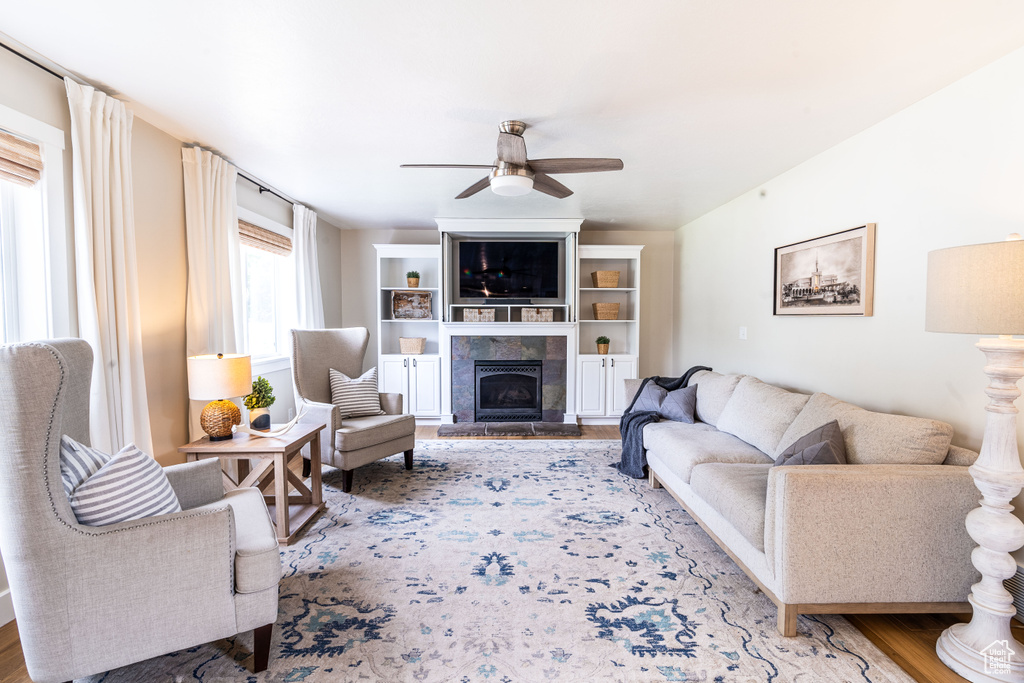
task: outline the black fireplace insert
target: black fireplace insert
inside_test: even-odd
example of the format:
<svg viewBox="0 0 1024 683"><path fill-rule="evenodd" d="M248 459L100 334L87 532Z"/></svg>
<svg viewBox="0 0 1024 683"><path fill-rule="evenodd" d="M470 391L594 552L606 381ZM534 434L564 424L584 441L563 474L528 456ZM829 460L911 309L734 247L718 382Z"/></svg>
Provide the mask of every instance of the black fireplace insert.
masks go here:
<svg viewBox="0 0 1024 683"><path fill-rule="evenodd" d="M475 365L475 422L535 421L542 421L542 361L488 361L476 360Z"/></svg>

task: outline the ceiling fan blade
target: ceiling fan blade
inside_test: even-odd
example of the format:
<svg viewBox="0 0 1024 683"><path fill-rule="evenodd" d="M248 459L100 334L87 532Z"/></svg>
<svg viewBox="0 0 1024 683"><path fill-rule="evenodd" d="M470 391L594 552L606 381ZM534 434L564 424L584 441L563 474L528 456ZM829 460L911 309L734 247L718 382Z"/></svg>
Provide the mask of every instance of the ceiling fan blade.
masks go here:
<svg viewBox="0 0 1024 683"><path fill-rule="evenodd" d="M488 187L490 183L490 177L487 176L469 187L457 196L456 199L461 199L469 197Z"/></svg>
<svg viewBox="0 0 1024 683"><path fill-rule="evenodd" d="M402 164L399 168L462 168L485 169L494 169L494 164L480 165L452 164Z"/></svg>
<svg viewBox="0 0 1024 683"><path fill-rule="evenodd" d="M527 163L527 154L525 142L522 136L504 132L499 132L497 147L497 158L501 161L511 164L522 166Z"/></svg>
<svg viewBox="0 0 1024 683"><path fill-rule="evenodd" d="M535 172L546 173L577 173L592 172L615 171L623 169L623 163L621 159L607 158L555 158L553 159L535 159L527 161L529 165Z"/></svg>
<svg viewBox="0 0 1024 683"><path fill-rule="evenodd" d="M542 173L535 173L533 188L534 189L554 197L561 199L569 196L573 194L571 190L556 180Z"/></svg>

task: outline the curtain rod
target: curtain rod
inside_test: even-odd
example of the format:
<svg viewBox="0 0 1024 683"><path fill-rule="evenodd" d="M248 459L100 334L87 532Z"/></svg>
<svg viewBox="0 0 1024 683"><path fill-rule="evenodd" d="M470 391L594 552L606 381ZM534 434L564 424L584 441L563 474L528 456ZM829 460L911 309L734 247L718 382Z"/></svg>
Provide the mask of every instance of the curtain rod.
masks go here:
<svg viewBox="0 0 1024 683"><path fill-rule="evenodd" d="M300 203L276 191L252 176L238 168L238 176L244 179L255 185L258 189L260 194L267 192L277 197L290 204L295 204Z"/></svg>
<svg viewBox="0 0 1024 683"><path fill-rule="evenodd" d="M0 41L0 47L25 60L39 68L56 77L62 81L64 80L64 76L51 69L19 51Z"/></svg>
<svg viewBox="0 0 1024 683"><path fill-rule="evenodd" d="M273 189L266 184L240 169L238 169L238 175L253 184L258 188L260 194L267 192L290 204L300 203ZM0 41L0 46L4 49L63 81L65 77L59 73L32 58L20 51Z"/></svg>

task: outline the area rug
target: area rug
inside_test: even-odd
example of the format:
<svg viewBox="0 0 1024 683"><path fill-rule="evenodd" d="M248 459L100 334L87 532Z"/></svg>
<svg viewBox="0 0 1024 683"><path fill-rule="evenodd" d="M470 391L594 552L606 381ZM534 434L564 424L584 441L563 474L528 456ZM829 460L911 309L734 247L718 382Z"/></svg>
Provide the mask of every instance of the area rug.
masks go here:
<svg viewBox="0 0 1024 683"><path fill-rule="evenodd" d="M845 620L837 616L800 617L798 638L782 638L775 630L776 608L665 492L625 477L607 465L620 455L617 441L433 441L417 443L415 469L404 471L400 455L356 470L352 494L342 494L340 471L324 468L327 511L295 544L282 549L284 574L268 672L251 675L251 633L175 653L91 678L90 683L189 681L265 683L351 681L494 683L622 681L790 682L911 682L910 678Z"/></svg>
<svg viewBox="0 0 1024 683"><path fill-rule="evenodd" d="M467 422L439 425L437 434L438 438L453 437L478 436L517 436L546 438L555 437L577 437L581 435L580 429L576 424L552 422Z"/></svg>

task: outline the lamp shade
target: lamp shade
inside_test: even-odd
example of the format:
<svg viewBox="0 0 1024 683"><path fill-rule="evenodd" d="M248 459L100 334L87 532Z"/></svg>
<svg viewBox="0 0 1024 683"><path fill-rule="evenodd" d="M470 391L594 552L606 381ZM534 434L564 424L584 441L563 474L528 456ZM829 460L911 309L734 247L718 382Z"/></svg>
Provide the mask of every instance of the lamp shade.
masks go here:
<svg viewBox="0 0 1024 683"><path fill-rule="evenodd" d="M926 331L1000 335L1024 335L1024 241L1017 240L949 248L930 252L928 256L926 323Z"/></svg>
<svg viewBox="0 0 1024 683"><path fill-rule="evenodd" d="M252 387L251 359L249 355L231 354L207 354L187 358L187 369L189 393L190 399L211 401L211 400L231 398L250 394Z"/></svg>

